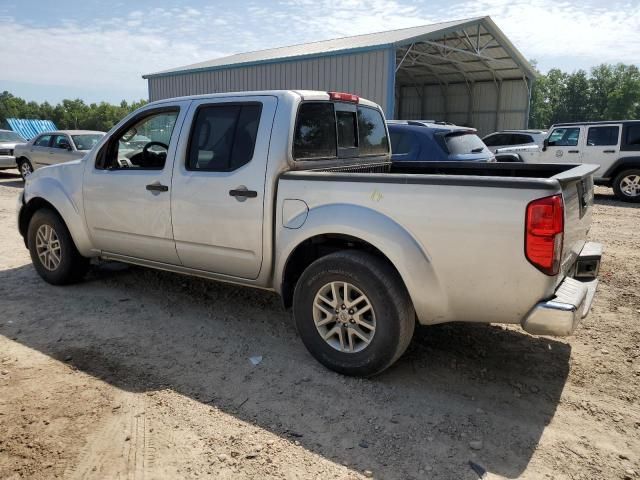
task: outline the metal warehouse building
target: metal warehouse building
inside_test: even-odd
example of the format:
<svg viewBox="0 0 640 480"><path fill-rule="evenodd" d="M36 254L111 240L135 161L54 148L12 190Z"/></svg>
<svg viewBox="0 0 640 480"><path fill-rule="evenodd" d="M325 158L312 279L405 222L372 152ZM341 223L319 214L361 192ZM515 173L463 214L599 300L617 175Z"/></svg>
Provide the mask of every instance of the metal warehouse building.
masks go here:
<svg viewBox="0 0 640 480"><path fill-rule="evenodd" d="M532 67L489 17L448 22L239 54L146 75L150 100L205 93L278 89L306 89L351 92L374 101L382 106L388 118L442 120L476 127L482 134L501 129L527 127L531 87L536 75Z"/></svg>

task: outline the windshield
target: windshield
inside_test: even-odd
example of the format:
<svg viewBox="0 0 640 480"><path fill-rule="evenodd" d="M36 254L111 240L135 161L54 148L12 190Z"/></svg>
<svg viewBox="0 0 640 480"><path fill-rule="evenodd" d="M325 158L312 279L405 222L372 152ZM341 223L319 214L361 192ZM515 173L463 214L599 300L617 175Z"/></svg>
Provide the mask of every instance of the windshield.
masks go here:
<svg viewBox="0 0 640 480"><path fill-rule="evenodd" d="M77 150L91 150L100 140L104 134L85 134L81 135L72 135L73 141L76 146Z"/></svg>
<svg viewBox="0 0 640 480"><path fill-rule="evenodd" d="M448 149L450 153L455 155L462 154L480 153L488 151L485 144L483 142L474 132L454 132L446 135L445 140Z"/></svg>
<svg viewBox="0 0 640 480"><path fill-rule="evenodd" d="M26 142L26 140L16 133L11 131L0 131L0 142Z"/></svg>

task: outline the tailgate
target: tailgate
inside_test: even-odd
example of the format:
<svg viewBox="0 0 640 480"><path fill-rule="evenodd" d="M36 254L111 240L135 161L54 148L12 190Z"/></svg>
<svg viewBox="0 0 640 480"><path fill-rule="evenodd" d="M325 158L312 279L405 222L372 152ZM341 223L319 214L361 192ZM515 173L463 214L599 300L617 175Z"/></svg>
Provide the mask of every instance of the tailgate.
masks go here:
<svg viewBox="0 0 640 480"><path fill-rule="evenodd" d="M571 272L578 255L586 243L588 233L591 223L591 219L594 200L594 187L593 174L599 167L595 165L584 164L553 176L552 178L558 180L561 186L564 203L565 222L562 257L559 280Z"/></svg>

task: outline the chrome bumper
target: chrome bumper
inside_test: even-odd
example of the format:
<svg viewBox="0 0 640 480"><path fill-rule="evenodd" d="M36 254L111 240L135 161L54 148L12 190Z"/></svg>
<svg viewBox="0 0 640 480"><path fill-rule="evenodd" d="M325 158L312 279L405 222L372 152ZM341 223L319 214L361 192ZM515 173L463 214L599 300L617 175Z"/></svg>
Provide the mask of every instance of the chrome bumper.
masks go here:
<svg viewBox="0 0 640 480"><path fill-rule="evenodd" d="M538 303L523 320L521 325L523 329L529 333L537 335L566 336L572 334L582 319L588 315L594 298L598 282L597 276L602 252L601 244L590 242L585 245L576 262L575 278L566 277L557 289L553 298L547 301Z"/></svg>

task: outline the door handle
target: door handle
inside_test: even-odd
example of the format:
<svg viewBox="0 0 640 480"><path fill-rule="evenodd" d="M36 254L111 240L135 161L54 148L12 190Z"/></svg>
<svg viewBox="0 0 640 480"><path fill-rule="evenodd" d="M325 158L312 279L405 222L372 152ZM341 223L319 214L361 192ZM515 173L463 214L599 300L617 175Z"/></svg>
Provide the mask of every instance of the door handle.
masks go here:
<svg viewBox="0 0 640 480"><path fill-rule="evenodd" d="M154 183L152 184L146 185L146 190L150 191L165 192L169 190L169 186L163 185L159 183Z"/></svg>
<svg viewBox="0 0 640 480"><path fill-rule="evenodd" d="M568 153L579 153L579 150L568 150Z"/></svg>
<svg viewBox="0 0 640 480"><path fill-rule="evenodd" d="M615 153L615 150L604 150L603 153Z"/></svg>
<svg viewBox="0 0 640 480"><path fill-rule="evenodd" d="M243 198L253 198L257 197L257 191L251 190L249 190L245 187L238 187L240 188L230 190L229 193L230 196L238 198L238 199Z"/></svg>

